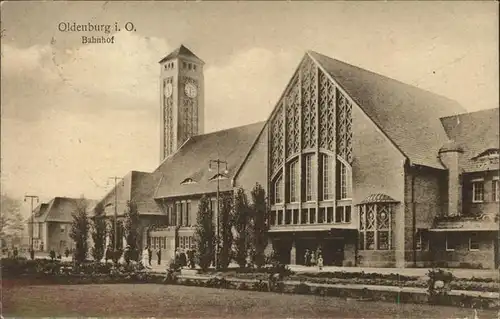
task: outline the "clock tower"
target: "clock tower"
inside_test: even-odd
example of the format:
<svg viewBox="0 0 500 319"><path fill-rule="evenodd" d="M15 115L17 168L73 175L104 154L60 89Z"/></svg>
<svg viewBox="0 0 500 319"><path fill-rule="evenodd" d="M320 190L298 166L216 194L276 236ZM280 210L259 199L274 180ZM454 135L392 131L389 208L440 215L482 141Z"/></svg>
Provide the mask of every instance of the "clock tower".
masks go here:
<svg viewBox="0 0 500 319"><path fill-rule="evenodd" d="M180 47L168 55L159 62L161 67L160 82L161 118L160 151L160 160L162 162L167 157L175 152L190 137L204 133L204 83L203 68L204 62L200 59L191 51L182 44Z"/></svg>

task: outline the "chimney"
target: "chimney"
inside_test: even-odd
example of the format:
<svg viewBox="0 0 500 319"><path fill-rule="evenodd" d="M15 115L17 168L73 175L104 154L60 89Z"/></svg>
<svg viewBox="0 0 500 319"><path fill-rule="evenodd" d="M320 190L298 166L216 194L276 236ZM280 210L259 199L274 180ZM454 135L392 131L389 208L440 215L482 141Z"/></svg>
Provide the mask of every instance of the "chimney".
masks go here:
<svg viewBox="0 0 500 319"><path fill-rule="evenodd" d="M448 171L448 199L447 216L452 216L461 215L462 209L462 185L460 179L460 169L459 165L460 157L463 152L462 146L453 141L451 141L443 146L439 151L439 158Z"/></svg>

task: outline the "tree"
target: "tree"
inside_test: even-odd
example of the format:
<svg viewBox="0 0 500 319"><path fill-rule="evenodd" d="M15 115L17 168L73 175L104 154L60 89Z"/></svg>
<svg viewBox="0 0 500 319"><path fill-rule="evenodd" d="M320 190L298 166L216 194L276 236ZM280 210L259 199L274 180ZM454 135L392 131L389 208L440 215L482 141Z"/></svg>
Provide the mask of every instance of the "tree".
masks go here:
<svg viewBox="0 0 500 319"><path fill-rule="evenodd" d="M128 249L128 256L124 256L126 260L132 259L137 261L139 257L139 249L138 245L139 233L140 221L139 214L136 203L132 201L127 201L127 210L125 214L124 227L125 236Z"/></svg>
<svg viewBox="0 0 500 319"><path fill-rule="evenodd" d="M16 242L20 242L25 228L25 224L24 219L20 211L21 206L21 202L5 194L0 194L0 237L2 240L2 246L8 243L12 245Z"/></svg>
<svg viewBox="0 0 500 319"><path fill-rule="evenodd" d="M94 246L92 250L92 254L93 258L97 261L101 260L104 254L105 249L106 235L106 226L107 228L105 217L105 212L104 207L102 203L98 203L94 209L94 215L92 219L92 223L91 227L92 227L91 235L93 240Z"/></svg>
<svg viewBox="0 0 500 319"><path fill-rule="evenodd" d="M90 225L88 217L87 206L87 201L83 198L77 201L77 206L73 214L73 218L70 235L71 239L75 242L75 252L74 257L76 262L80 263L85 261L87 255L88 247L88 236Z"/></svg>
<svg viewBox="0 0 500 319"><path fill-rule="evenodd" d="M259 183L257 183L251 192L252 201L251 210L252 221L251 225L252 229L252 241L253 261L257 267L261 267L265 265L265 255L264 251L268 243L267 232L269 227L268 218L267 199L266 201L265 191Z"/></svg>
<svg viewBox="0 0 500 319"><path fill-rule="evenodd" d="M236 192L233 213L233 223L236 233L235 240L234 238L235 246L235 260L240 267L245 267L248 249L248 238L247 234L249 230L250 213L250 209L247 197L245 191L240 188Z"/></svg>
<svg viewBox="0 0 500 319"><path fill-rule="evenodd" d="M214 247L215 241L214 226L212 218L212 213L209 207L209 200L206 196L202 196L198 208L197 218L197 222L194 239L197 247L196 252L196 256L199 262L200 267L204 270L208 269L213 259L214 255Z"/></svg>
<svg viewBox="0 0 500 319"><path fill-rule="evenodd" d="M219 262L219 266L223 269L227 269L231 260L231 249L233 241L233 236L232 231L233 225L232 221L231 214L233 207L233 199L231 194L225 193L220 196L220 207L219 212L220 216L219 221L219 237L220 249L218 258Z"/></svg>

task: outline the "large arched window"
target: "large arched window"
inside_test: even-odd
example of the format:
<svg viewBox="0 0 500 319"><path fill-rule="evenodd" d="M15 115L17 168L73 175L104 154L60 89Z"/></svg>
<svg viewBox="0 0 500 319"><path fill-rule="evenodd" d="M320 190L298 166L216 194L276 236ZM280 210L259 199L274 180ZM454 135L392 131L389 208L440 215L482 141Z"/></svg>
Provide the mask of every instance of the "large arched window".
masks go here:
<svg viewBox="0 0 500 319"><path fill-rule="evenodd" d="M322 200L334 200L333 183L333 161L332 159L333 157L326 154L322 154L321 180L322 182Z"/></svg>
<svg viewBox="0 0 500 319"><path fill-rule="evenodd" d="M300 171L298 161L298 159L296 159L291 162L290 163L288 167L288 176L289 180L288 187L288 192L289 196L288 198L291 203L300 201L299 200L300 182Z"/></svg>
<svg viewBox="0 0 500 319"><path fill-rule="evenodd" d="M305 168L305 201L316 201L316 190L317 186L316 171L316 162L314 154L307 154L304 156Z"/></svg>

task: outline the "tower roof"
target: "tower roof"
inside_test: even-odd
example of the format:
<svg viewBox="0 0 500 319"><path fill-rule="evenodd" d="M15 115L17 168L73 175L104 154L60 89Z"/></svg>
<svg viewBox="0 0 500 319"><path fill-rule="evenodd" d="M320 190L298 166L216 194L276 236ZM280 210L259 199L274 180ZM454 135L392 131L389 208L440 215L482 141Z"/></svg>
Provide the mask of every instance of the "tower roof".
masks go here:
<svg viewBox="0 0 500 319"><path fill-rule="evenodd" d="M161 60L160 59L159 63L162 63L168 60L171 60L175 58L182 57L192 58L197 60L203 64L205 62L198 57L190 50L188 48L181 44L180 47L173 51Z"/></svg>

